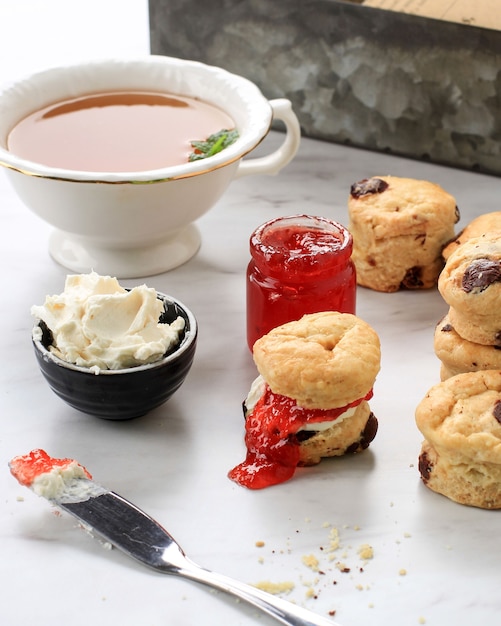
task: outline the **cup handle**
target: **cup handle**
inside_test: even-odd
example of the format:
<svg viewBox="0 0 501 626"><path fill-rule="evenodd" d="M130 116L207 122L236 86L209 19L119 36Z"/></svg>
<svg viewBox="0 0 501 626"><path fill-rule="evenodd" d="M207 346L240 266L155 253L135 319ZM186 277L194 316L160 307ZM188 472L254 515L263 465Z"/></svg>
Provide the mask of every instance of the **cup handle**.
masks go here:
<svg viewBox="0 0 501 626"><path fill-rule="evenodd" d="M240 162L234 178L250 175L261 174L275 175L292 160L298 150L301 136L301 131L299 122L295 114L292 109L291 102L287 99L281 99L269 100L273 114L272 120L280 120L284 122L285 126L285 137L283 142L277 150L267 156L244 160Z"/></svg>

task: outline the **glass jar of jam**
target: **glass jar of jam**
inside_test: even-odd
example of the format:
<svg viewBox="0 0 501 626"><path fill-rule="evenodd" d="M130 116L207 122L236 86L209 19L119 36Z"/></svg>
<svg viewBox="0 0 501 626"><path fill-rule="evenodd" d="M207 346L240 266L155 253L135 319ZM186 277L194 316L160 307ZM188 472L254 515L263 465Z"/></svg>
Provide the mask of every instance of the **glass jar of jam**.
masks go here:
<svg viewBox="0 0 501 626"><path fill-rule="evenodd" d="M355 313L356 301L356 271L351 257L353 244L352 235L342 225L322 217L306 215L296 215L274 219L258 227L250 237L251 260L247 270L247 341L251 351L255 341L275 327L287 322L299 319L304 314L333 310L345 313Z"/></svg>

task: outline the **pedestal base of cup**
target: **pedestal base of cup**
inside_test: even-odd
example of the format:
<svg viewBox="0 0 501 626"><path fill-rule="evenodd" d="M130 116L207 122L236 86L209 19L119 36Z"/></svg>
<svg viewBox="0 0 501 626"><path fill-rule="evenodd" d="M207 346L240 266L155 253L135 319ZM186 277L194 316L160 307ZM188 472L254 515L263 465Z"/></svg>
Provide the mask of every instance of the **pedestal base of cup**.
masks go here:
<svg viewBox="0 0 501 626"><path fill-rule="evenodd" d="M93 270L102 275L108 275L121 279L148 276L162 273L173 269L185 263L198 252L201 242L199 231L193 223L173 233L164 239L140 246L128 247L107 247L97 244L92 240L74 236L59 230L54 230L49 239L49 253L55 261L75 273L87 273Z"/></svg>

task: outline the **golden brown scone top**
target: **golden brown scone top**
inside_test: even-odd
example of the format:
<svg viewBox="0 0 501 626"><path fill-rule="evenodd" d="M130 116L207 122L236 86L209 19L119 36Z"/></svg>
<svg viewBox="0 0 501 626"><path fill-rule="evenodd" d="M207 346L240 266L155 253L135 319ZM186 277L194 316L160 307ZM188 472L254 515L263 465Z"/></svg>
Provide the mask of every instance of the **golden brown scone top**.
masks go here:
<svg viewBox="0 0 501 626"><path fill-rule="evenodd" d="M459 233L457 237L446 246L443 251L443 257L446 261L452 253L461 245L468 241L469 239L480 236L484 234L498 232L501 238L501 211L483 214L474 219Z"/></svg>
<svg viewBox="0 0 501 626"><path fill-rule="evenodd" d="M458 221L458 211L455 198L438 185L429 181L390 176L374 176L365 182L361 181L352 186L348 204L351 220L360 224L365 223L371 226L376 239L405 235L422 232L424 223L431 229L442 230L452 225ZM382 181L386 187L379 191L364 193L364 184L372 185L376 181Z"/></svg>
<svg viewBox="0 0 501 626"><path fill-rule="evenodd" d="M423 435L438 451L442 450L449 455L466 456L476 463L501 463L501 370L486 370L482 371L459 374L432 387L416 409L416 424Z"/></svg>
<svg viewBox="0 0 501 626"><path fill-rule="evenodd" d="M367 395L372 388L380 367L380 342L377 334L370 325L354 315L328 311L304 316L299 320L287 323L272 330L254 344L253 354L257 369L274 392L295 399L298 405L307 408L330 409L344 406Z"/></svg>

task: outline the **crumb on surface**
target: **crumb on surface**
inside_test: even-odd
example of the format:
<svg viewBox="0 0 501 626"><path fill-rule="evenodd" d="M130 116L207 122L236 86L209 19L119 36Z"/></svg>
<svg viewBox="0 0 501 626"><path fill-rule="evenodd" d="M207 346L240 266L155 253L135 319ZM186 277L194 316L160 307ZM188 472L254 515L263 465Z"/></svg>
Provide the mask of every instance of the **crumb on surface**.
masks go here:
<svg viewBox="0 0 501 626"><path fill-rule="evenodd" d="M255 543L255 546L259 548L263 547L265 546L265 542L261 540L257 540Z"/></svg>
<svg viewBox="0 0 501 626"><path fill-rule="evenodd" d="M255 587L261 590L269 593L273 595L278 595L284 593L288 594L295 588L295 584L291 581L276 582L266 581L261 581L254 584Z"/></svg>
<svg viewBox="0 0 501 626"><path fill-rule="evenodd" d="M340 572L345 573L349 573L351 570L345 563L341 562L337 562L336 565L336 567Z"/></svg>
<svg viewBox="0 0 501 626"><path fill-rule="evenodd" d="M340 547L340 541L339 532L337 528L331 528L330 532L329 533L329 549L328 547L329 552L332 552L336 550Z"/></svg>
<svg viewBox="0 0 501 626"><path fill-rule="evenodd" d="M302 563L314 571L318 571L319 566L319 562L316 556L312 554L308 555L304 555L302 558Z"/></svg>
<svg viewBox="0 0 501 626"><path fill-rule="evenodd" d="M368 544L362 544L358 549L358 553L361 559L366 560L372 559L374 556L374 552L373 547Z"/></svg>
<svg viewBox="0 0 501 626"><path fill-rule="evenodd" d="M402 576L408 575L407 574L407 570L405 568L401 568L399 571L399 575Z"/></svg>

